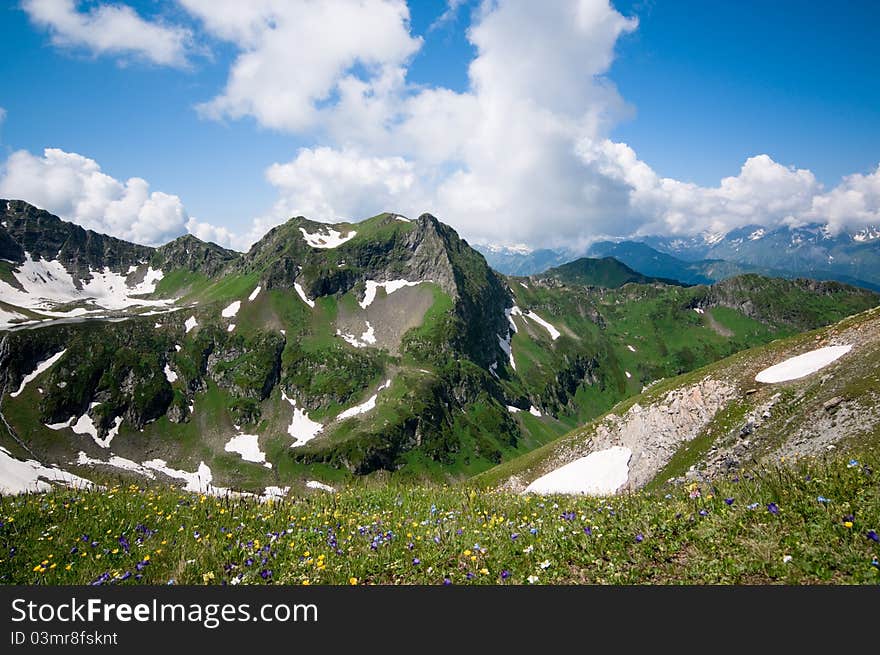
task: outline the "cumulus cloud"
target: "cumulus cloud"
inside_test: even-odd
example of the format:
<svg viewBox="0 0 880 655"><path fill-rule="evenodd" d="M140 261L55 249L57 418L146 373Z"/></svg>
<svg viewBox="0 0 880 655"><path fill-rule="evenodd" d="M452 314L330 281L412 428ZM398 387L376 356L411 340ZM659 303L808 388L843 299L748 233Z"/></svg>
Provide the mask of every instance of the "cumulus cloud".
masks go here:
<svg viewBox="0 0 880 655"><path fill-rule="evenodd" d="M282 0L262 0L244 3L237 0L180 0L181 4L216 37L234 44L241 51L230 70L226 86L221 94L200 106L200 111L207 117L236 119L251 115L263 126L290 132L302 131L316 126L322 108L332 103L344 86L360 82L369 86L402 77L404 63L420 46L421 41L409 33L409 8L404 0L305 0L301 2ZM361 70L359 75L354 75L355 66Z"/></svg>
<svg viewBox="0 0 880 655"><path fill-rule="evenodd" d="M185 232L188 217L179 197L158 191L151 191L145 179L134 177L122 182L102 172L97 162L81 155L49 147L41 158L23 150L10 155L0 175L0 197L26 200L59 216L93 230L145 245L159 245Z"/></svg>
<svg viewBox="0 0 880 655"><path fill-rule="evenodd" d="M130 6L118 4L97 4L80 12L74 0L23 0L22 7L35 25L48 30L53 44L59 47L84 48L97 55L110 55L143 59L159 65L182 67L188 64L187 54L192 40L192 32L182 27L142 19Z"/></svg>
<svg viewBox="0 0 880 655"><path fill-rule="evenodd" d="M810 209L804 216L809 219L827 222L830 232L837 233L842 230L862 227L866 225L880 225L880 163L871 174L853 174L845 177L842 183L827 193L813 197Z"/></svg>

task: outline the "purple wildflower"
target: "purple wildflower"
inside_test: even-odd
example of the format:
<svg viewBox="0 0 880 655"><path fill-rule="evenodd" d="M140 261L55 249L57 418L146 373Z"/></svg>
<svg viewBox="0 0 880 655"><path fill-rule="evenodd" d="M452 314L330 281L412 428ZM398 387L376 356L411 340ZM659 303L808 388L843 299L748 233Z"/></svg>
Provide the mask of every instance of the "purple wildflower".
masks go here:
<svg viewBox="0 0 880 655"><path fill-rule="evenodd" d="M585 526L583 530L585 535L590 536L592 535L592 531L590 526Z"/></svg>
<svg viewBox="0 0 880 655"><path fill-rule="evenodd" d="M500 576L502 580L505 580L511 576L510 572L506 570L502 570Z"/></svg>
<svg viewBox="0 0 880 655"><path fill-rule="evenodd" d="M452 584L452 582L450 578L446 577L445 579L444 577L443 584L444 586L448 586Z"/></svg>
<svg viewBox="0 0 880 655"><path fill-rule="evenodd" d="M704 517L708 515L708 511L706 509L702 509L699 511L699 515Z"/></svg>
<svg viewBox="0 0 880 655"><path fill-rule="evenodd" d="M772 502L767 505L768 512L775 515L779 513L779 508L777 504L773 502Z"/></svg>
<svg viewBox="0 0 880 655"><path fill-rule="evenodd" d="M642 543L644 539L644 538L643 534L640 533L635 536L635 541L638 543Z"/></svg>
<svg viewBox="0 0 880 655"><path fill-rule="evenodd" d="M415 566L421 564L421 560L417 557L412 559L412 564Z"/></svg>
<svg viewBox="0 0 880 655"><path fill-rule="evenodd" d="M880 536L878 536L878 533L874 530L871 530L867 531L866 536L869 540L880 543Z"/></svg>
<svg viewBox="0 0 880 655"><path fill-rule="evenodd" d="M729 498L725 498L724 501L726 505L731 506L734 502L734 498L730 497Z"/></svg>
<svg viewBox="0 0 880 655"><path fill-rule="evenodd" d="M272 577L272 571L270 570L264 569L260 571L260 575L262 579L266 580Z"/></svg>

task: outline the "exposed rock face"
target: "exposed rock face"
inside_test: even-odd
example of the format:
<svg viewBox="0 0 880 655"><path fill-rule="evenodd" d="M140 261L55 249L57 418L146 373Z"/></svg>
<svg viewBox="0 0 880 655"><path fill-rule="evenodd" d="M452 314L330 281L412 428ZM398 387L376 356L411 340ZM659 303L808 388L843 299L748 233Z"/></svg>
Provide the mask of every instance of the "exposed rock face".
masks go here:
<svg viewBox="0 0 880 655"><path fill-rule="evenodd" d="M241 257L240 253L223 248L215 244L204 242L189 234L180 237L156 249L153 259L153 265L164 270L171 269L182 269L194 272L199 272L211 278L218 276L225 268Z"/></svg>
<svg viewBox="0 0 880 655"><path fill-rule="evenodd" d="M89 271L106 267L115 272L124 273L132 266L137 266L149 260L155 249L100 234L65 221L45 211L19 200L0 200L0 225L6 224L0 228L0 257L19 263L25 261L25 251L34 259L59 260L75 279L90 279Z"/></svg>
<svg viewBox="0 0 880 655"><path fill-rule="evenodd" d="M682 445L698 436L716 414L736 393L735 386L722 381L706 378L699 383L670 391L660 400L645 407L635 404L621 416L610 414L577 444L559 450L541 472L548 472L590 453L616 446L624 446L632 451L626 489L636 489L651 481ZM522 491L528 483L520 477L509 479L505 486L514 491Z"/></svg>

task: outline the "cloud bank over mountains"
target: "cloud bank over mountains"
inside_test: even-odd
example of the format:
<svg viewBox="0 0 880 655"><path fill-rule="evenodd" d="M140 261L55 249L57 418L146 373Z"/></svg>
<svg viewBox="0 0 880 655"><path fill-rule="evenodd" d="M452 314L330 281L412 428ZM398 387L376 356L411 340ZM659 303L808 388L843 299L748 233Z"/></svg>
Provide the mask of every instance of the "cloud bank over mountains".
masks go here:
<svg viewBox="0 0 880 655"><path fill-rule="evenodd" d="M638 19L619 14L606 0L537 3L530 0L485 0L472 7L467 37L477 52L468 67L469 85L465 91L409 84L407 69L434 28L422 36L413 34L408 5L402 0L256 0L179 0L179 9L192 21L185 26L146 20L125 5L98 4L82 10L68 0L30 0L22 4L36 26L48 30L53 44L63 47L79 46L99 56L139 57L161 66L192 66L194 51L217 42L236 51L224 87L195 107L204 120L252 120L261 128L306 138L321 145L292 152L289 160L268 164L264 174L278 195L265 215L249 217L251 224L224 228L188 216L180 197L152 190L143 179L114 180L89 158L48 148L41 157L22 151L11 154L0 177L0 196L24 198L83 225L142 243L157 243L184 231L243 250L272 226L298 214L325 221L362 218L386 209L412 216L429 210L472 240L575 248L597 238L727 231L748 224L777 225L827 221L832 231L880 223L880 168L846 177L835 188L825 189L810 171L782 164L761 153L749 158L738 173L710 188L663 177L640 159L632 146L609 139L614 126L633 111L607 76L619 40L638 29ZM450 0L439 25L464 17L469 9L461 0Z"/></svg>

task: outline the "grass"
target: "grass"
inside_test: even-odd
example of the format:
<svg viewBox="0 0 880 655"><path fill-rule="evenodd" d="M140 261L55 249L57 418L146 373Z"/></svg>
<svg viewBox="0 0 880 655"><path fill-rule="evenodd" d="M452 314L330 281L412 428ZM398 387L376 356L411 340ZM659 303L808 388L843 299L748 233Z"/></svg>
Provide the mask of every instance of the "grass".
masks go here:
<svg viewBox="0 0 880 655"><path fill-rule="evenodd" d="M858 459L811 460L716 482L714 486L678 487L668 494L643 492L612 498L522 496L465 487L408 487L363 481L337 494L317 493L297 499L264 503L251 499L210 498L159 486L116 485L102 491L59 490L49 494L0 498L0 584L445 584L573 584L880 583L880 497L878 452L868 449Z"/></svg>

